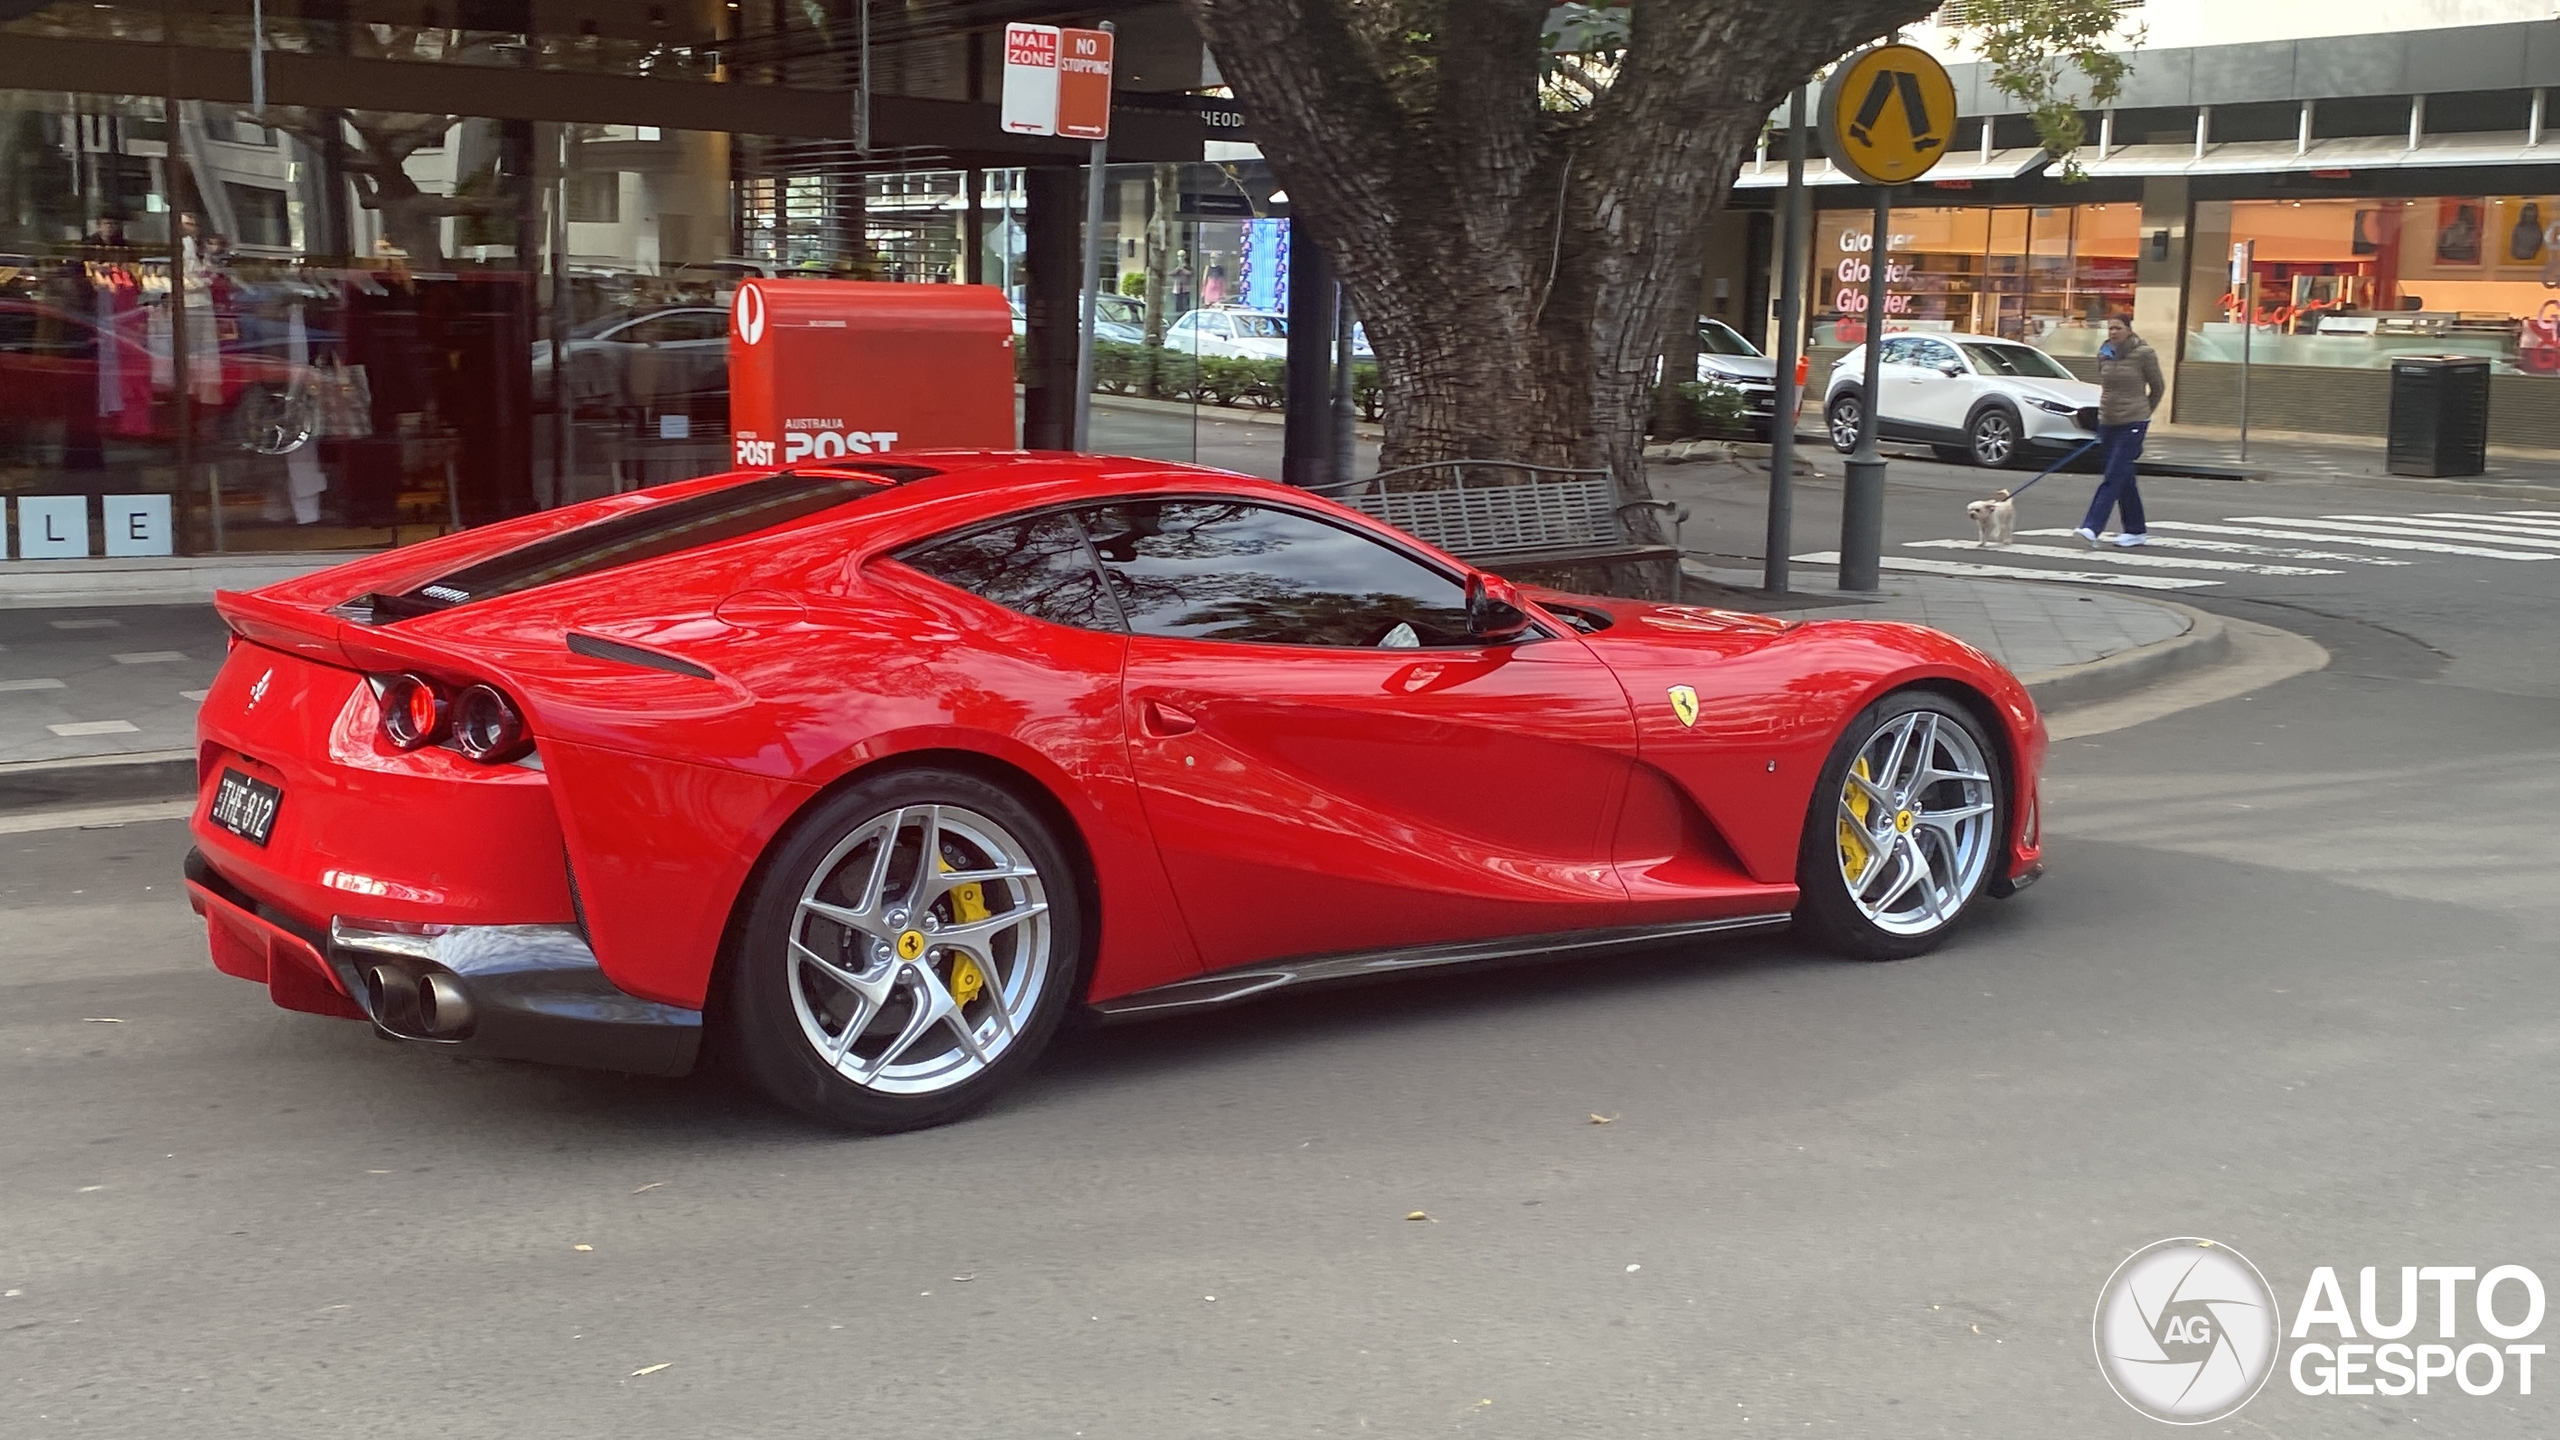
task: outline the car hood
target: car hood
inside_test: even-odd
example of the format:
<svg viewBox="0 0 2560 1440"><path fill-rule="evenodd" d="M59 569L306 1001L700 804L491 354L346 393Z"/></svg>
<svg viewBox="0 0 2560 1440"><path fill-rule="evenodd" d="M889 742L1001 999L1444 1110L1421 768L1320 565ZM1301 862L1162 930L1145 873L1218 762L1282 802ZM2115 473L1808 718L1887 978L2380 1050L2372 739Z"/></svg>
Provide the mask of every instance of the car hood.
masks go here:
<svg viewBox="0 0 2560 1440"><path fill-rule="evenodd" d="M2009 377L2002 387L2022 396L2047 398L2076 408L2094 406L2100 403L2101 391L2097 385L2087 382Z"/></svg>
<svg viewBox="0 0 2560 1440"><path fill-rule="evenodd" d="M1698 375L1700 380L1731 379L1768 383L1774 381L1774 359L1763 356L1701 355L1698 359Z"/></svg>

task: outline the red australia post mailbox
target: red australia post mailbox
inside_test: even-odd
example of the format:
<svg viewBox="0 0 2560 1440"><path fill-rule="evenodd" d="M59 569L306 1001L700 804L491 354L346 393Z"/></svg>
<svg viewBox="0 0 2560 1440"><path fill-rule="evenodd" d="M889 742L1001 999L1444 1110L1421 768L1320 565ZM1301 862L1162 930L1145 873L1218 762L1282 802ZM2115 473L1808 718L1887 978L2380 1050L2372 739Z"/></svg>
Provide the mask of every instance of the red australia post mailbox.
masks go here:
<svg viewBox="0 0 2560 1440"><path fill-rule="evenodd" d="M1012 315L1000 290L990 286L761 279L740 284L733 300L729 341L733 457L740 468L766 468L887 451L938 448L1016 449Z"/></svg>

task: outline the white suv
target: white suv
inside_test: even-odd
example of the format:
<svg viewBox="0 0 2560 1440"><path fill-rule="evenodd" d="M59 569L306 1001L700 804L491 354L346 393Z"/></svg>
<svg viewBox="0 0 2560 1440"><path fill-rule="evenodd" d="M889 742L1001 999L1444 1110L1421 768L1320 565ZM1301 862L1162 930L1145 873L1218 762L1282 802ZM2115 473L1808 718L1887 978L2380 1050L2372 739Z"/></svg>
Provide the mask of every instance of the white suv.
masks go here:
<svg viewBox="0 0 2560 1440"><path fill-rule="evenodd" d="M2100 388L2077 378L2047 354L2023 343L1994 337L1954 333L1902 333L1885 336L1880 361L1879 439L1926 442L1944 460L1996 468L2021 463L2035 455L2060 456L2094 438ZM1836 449L1853 452L1863 414L1864 345L1834 363L1826 391L1825 422Z"/></svg>

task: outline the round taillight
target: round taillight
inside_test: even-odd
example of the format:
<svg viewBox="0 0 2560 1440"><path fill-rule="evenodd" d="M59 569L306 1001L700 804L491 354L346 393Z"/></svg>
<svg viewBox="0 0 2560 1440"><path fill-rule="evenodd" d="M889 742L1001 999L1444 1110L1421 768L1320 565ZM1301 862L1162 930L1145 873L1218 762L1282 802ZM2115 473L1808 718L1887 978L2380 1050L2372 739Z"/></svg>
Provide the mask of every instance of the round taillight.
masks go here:
<svg viewBox="0 0 2560 1440"><path fill-rule="evenodd" d="M401 750L414 750L438 742L447 731L448 704L430 681L413 674L403 674L387 683L380 698L384 738Z"/></svg>
<svg viewBox="0 0 2560 1440"><path fill-rule="evenodd" d="M520 758L532 749L532 740L520 712L504 694L487 684L476 684L463 691L452 706L453 742L465 757L483 764L501 764Z"/></svg>

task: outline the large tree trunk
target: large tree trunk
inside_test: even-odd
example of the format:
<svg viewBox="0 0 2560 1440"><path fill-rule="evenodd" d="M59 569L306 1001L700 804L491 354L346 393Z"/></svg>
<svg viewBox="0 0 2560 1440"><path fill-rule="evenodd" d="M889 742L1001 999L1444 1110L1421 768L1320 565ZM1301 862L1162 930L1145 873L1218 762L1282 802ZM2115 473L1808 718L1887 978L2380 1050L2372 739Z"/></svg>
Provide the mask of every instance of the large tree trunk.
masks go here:
<svg viewBox="0 0 2560 1440"><path fill-rule="evenodd" d="M1296 215L1338 263L1382 363L1386 466L1471 456L1609 468L1627 499L1649 498L1641 462L1649 385L1675 277L1695 234L1719 209L1744 151L1787 90L1858 43L1934 11L1934 0L1634 0L1628 57L1595 105L1575 112L1541 103L1543 0L1184 0L1247 114Z"/></svg>

